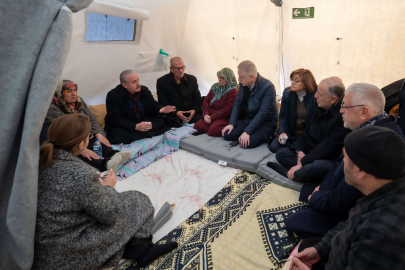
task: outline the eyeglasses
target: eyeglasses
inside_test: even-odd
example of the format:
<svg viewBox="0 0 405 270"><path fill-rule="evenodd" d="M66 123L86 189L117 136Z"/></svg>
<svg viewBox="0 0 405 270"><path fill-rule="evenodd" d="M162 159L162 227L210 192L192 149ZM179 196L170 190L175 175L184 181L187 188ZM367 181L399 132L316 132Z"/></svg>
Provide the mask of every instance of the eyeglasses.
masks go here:
<svg viewBox="0 0 405 270"><path fill-rule="evenodd" d="M303 82L301 81L290 79L291 83L294 83L292 82L297 83Z"/></svg>
<svg viewBox="0 0 405 270"><path fill-rule="evenodd" d="M341 109L346 110L346 109L355 107L366 106L364 105L358 105L348 106L344 106L344 104L342 101L341 108Z"/></svg>
<svg viewBox="0 0 405 270"><path fill-rule="evenodd" d="M89 139L91 139L95 137L93 136L95 135L91 134L89 135Z"/></svg>
<svg viewBox="0 0 405 270"><path fill-rule="evenodd" d="M218 79L224 79L224 77L220 76L218 76Z"/></svg>
<svg viewBox="0 0 405 270"><path fill-rule="evenodd" d="M176 70L176 71L185 70L186 66L181 66L183 67L170 67L172 68Z"/></svg>

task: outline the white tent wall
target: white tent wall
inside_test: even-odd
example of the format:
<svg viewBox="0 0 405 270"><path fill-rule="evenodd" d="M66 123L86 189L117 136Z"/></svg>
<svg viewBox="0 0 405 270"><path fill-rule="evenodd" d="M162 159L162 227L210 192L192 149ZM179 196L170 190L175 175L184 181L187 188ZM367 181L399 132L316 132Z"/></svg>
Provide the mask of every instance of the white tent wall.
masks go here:
<svg viewBox="0 0 405 270"><path fill-rule="evenodd" d="M201 94L207 94L211 85L217 81L216 72L224 67L232 68L236 73L236 66L240 61L249 59L255 62L261 75L273 82L278 92L289 85L289 75L292 70L303 67L311 70L318 81L329 76L340 76L347 86L355 82L367 82L382 87L405 76L405 65L403 47L405 43L405 21L402 14L405 10L405 1L349 0L330 1L318 0L293 0L285 1L281 10L268 0L148 0L117 0L123 2L145 6L150 13L150 19L143 22L141 41L140 45L114 42L107 43L83 41L85 33L85 11L73 15L73 35L71 47L62 78L72 80L79 84L79 94L90 104L104 103L107 92L119 83L118 74L125 69L133 69L138 72L142 84L147 86L152 92L156 91L156 79L168 71L153 72L152 70L157 54L161 48L172 56L181 56L187 67L186 72L197 76ZM304 8L315 7L315 19L292 19L292 8ZM279 50L280 32L281 26L283 35L282 58Z"/></svg>
<svg viewBox="0 0 405 270"><path fill-rule="evenodd" d="M364 82L374 84L381 88L395 81L405 77L405 54L404 50L405 38L405 1L399 0L391 1L369 0L342 0L336 1L314 0L296 0L292 1L284 1L283 8L283 55L286 86L289 86L289 76L292 71L298 68L306 68L312 71L318 82L324 78L332 76L339 76L347 87L353 83ZM314 19L292 19L292 8L304 8L306 7L315 7L315 14ZM337 40L338 36L343 40Z"/></svg>
<svg viewBox="0 0 405 270"><path fill-rule="evenodd" d="M244 60L252 60L256 65L260 74L264 77L272 81L277 88L279 73L279 29L278 24L279 10L270 1L256 0L213 0L197 1L193 0L190 4L188 20L181 54L188 61L187 68L190 73L197 75L201 93L205 96L213 83L217 82L217 71L225 67L231 68L237 76L237 65Z"/></svg>
<svg viewBox="0 0 405 270"><path fill-rule="evenodd" d="M139 46L129 42L85 42L85 11L79 12L73 15L73 33L71 47L62 76L63 79L70 79L77 83L79 94L88 104L96 104L105 103L105 99L107 92L119 84L119 73L126 69L133 69L137 71L137 62L142 59L142 55L147 57L151 54L155 54L155 59L160 49L163 49L172 55L180 55L181 46L183 39L189 8L189 0L155 0L151 1L143 0L138 1L124 0L119 0L119 2L136 4L137 5L144 5L150 13L150 19L143 22L141 41ZM153 91L155 91L156 85L156 79L168 72L138 72L142 84L147 86Z"/></svg>
<svg viewBox="0 0 405 270"><path fill-rule="evenodd" d="M140 45L136 45L125 42L121 43L115 42L105 43L84 41L85 29L85 10L73 15L73 34L71 47L62 77L64 79L70 79L79 84L79 95L83 97L87 103L94 104L105 103L105 94L119 83L118 77L120 72L126 69L133 69L138 72L142 84L148 87L152 92L156 91L156 79L168 72L144 72L137 66L142 56L146 57L150 54L153 63L160 48L172 56L178 56L182 57L187 67L187 72L197 77L201 93L206 96L211 85L217 81L216 72L225 67L231 68L236 72L236 67L240 61L250 59L256 63L261 74L272 81L276 85L278 81L278 24L279 10L270 1L256 0L224 0L220 1L210 0L203 1L191 0L164 0L142 1L119 0L123 2L144 5L150 13L150 19L143 22L142 36Z"/></svg>

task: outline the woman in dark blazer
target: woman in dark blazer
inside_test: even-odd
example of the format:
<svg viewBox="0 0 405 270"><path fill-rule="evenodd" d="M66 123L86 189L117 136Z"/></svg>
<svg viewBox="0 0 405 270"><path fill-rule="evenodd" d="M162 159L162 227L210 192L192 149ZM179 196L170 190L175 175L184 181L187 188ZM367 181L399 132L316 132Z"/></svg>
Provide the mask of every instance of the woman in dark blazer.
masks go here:
<svg viewBox="0 0 405 270"><path fill-rule="evenodd" d="M317 85L316 81L310 70L300 68L294 71L290 74L291 86L286 88L283 93L279 117L279 130L275 137L269 146L270 151L274 153L281 148L291 145L303 132L305 128L305 124L312 116L314 112L314 108L317 106L316 99L314 98Z"/></svg>
<svg viewBox="0 0 405 270"><path fill-rule="evenodd" d="M404 79L399 95L399 102L398 119L398 123L404 133L405 133L405 81Z"/></svg>
<svg viewBox="0 0 405 270"><path fill-rule="evenodd" d="M141 86L138 75L130 69L121 73L120 77L121 83L107 94L106 102L107 114L105 117L105 129L107 133L107 137L111 143L121 143L128 144L134 141L160 135L169 129L166 125L165 118L165 114L175 111L175 106L168 106L164 107L156 101L147 87Z"/></svg>

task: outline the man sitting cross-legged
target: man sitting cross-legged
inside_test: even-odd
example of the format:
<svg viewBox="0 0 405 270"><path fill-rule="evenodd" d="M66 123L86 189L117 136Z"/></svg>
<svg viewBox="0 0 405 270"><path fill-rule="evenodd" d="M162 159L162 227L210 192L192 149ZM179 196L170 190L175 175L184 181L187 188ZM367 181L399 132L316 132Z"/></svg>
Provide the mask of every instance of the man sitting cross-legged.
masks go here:
<svg viewBox="0 0 405 270"><path fill-rule="evenodd" d="M133 70L125 70L120 75L120 84L115 88L108 92L106 99L107 114L105 117L105 129L107 132L107 137L111 143L123 143L128 144L134 141L161 135L170 128L163 117L167 114L176 110L174 106L164 106L155 101L149 89L141 84L138 76Z"/></svg>
<svg viewBox="0 0 405 270"><path fill-rule="evenodd" d="M156 85L158 100L159 103L164 106L175 106L176 110L166 115L166 117L169 121L171 126L176 127L182 127L183 121L189 123L196 123L202 118L201 113L202 104L201 95L198 86L197 80L195 76L185 73L186 66L180 57L173 57L170 61L170 73L159 78Z"/></svg>
<svg viewBox="0 0 405 270"><path fill-rule="evenodd" d="M325 234L339 223L347 219L349 210L356 205L357 200L363 197L362 193L355 188L347 184L344 180L344 163L342 154L337 160L327 175L319 186L312 184L307 184L302 187L300 195L300 201L308 202L311 208L296 213L289 217L285 222L287 229L294 232L302 238L317 236L321 236ZM344 126L352 130L359 129L372 125L385 127L393 130L405 139L401 129L398 125L397 120L394 116L388 115L384 112L385 102L385 98L381 90L374 85L362 83L359 83L349 86L344 97L340 111L343 117Z"/></svg>
<svg viewBox="0 0 405 270"><path fill-rule="evenodd" d="M340 108L345 89L345 87L340 78L336 77L331 77L320 81L318 89L315 95L318 107L316 107L313 115L306 125L304 132L299 139L294 142L291 147L279 149L276 154L276 159L282 166L270 161L267 165L289 179L303 183L320 183L333 165L333 161L340 155L344 139L350 130L344 127L341 115L339 113Z"/></svg>
<svg viewBox="0 0 405 270"><path fill-rule="evenodd" d="M359 200L356 206L351 209L348 220L340 223L326 234L323 238L314 238L304 239L301 243L297 254L294 254L290 268L303 270L316 269L353 269L360 270L403 269L405 262L405 232L403 224L405 220L405 192L405 142L395 131L386 128L375 126L369 126L354 131L345 138L343 151L344 155L344 171L347 184L357 189L366 196Z"/></svg>
<svg viewBox="0 0 405 270"><path fill-rule="evenodd" d="M278 117L278 112L276 102L276 94L274 86L272 82L264 78L257 72L257 68L253 62L247 60L242 62L238 66L238 81L240 82L239 89L232 111L229 123L222 131L223 138L228 141L239 141L242 148L255 148L264 142L267 134L273 135L277 127Z"/></svg>

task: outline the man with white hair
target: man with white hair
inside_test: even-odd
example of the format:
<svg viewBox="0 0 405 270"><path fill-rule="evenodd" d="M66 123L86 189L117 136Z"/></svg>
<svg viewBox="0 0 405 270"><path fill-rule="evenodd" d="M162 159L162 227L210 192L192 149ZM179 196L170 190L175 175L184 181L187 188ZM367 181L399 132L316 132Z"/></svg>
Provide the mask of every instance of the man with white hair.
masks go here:
<svg viewBox="0 0 405 270"><path fill-rule="evenodd" d="M258 73L255 64L251 61L247 60L242 62L238 66L238 81L240 82L239 91L234 104L229 123L222 131L222 135L226 141L239 141L242 148L255 148L264 142L267 134L273 135L277 127L278 119L278 112L276 102L276 95L275 88L271 81L264 78Z"/></svg>
<svg viewBox="0 0 405 270"><path fill-rule="evenodd" d="M405 142L396 132L390 129L373 125L358 129L347 135L344 142L344 166L345 182L360 192L364 195L351 210L347 221L341 222L324 236L305 239L301 242L298 248L298 253L294 254L289 269L299 270L340 269L372 270L391 269L403 269L405 262L405 232L403 225L405 218L404 210L405 206Z"/></svg>
<svg viewBox="0 0 405 270"><path fill-rule="evenodd" d="M289 147L279 149L276 154L276 159L281 165L271 161L267 165L289 179L302 183L315 183L319 184L333 165L333 161L340 155L344 139L350 130L344 127L341 115L339 113L340 108L345 91L345 87L341 79L337 77L332 77L324 79L320 82L315 96L318 105L315 109L313 116L308 122L302 135Z"/></svg>
<svg viewBox="0 0 405 270"><path fill-rule="evenodd" d="M319 186L312 184L307 184L302 187L299 200L309 203L310 208L292 215L285 222L287 229L294 232L302 238L317 236L321 236L325 234L339 223L347 219L349 211L363 195L355 188L347 184L344 180L344 169L343 154L336 160L334 165ZM373 85L364 83L356 83L348 87L341 106L340 112L343 118L344 126L352 130L360 129L365 127L374 125L388 128L395 131L404 139L404 135L395 117L384 113L385 102L385 98L382 91L377 87Z"/></svg>
<svg viewBox="0 0 405 270"><path fill-rule="evenodd" d="M134 141L160 135L171 128L166 126L165 115L176 110L175 106L165 106L161 105L154 99L150 90L145 86L141 85L139 77L133 70L125 70L119 75L120 83L115 88L108 92L106 99L106 105L107 113L105 117L105 130L107 133L107 137L111 143L123 143L128 144Z"/></svg>

